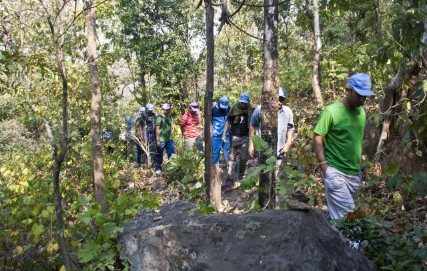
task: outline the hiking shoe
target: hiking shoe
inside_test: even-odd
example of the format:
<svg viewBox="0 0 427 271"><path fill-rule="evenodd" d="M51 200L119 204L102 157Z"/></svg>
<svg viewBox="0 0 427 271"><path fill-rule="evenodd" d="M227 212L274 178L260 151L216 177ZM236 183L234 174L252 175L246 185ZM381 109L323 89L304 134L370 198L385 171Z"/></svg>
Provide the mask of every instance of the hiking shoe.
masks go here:
<svg viewBox="0 0 427 271"><path fill-rule="evenodd" d="M160 171L159 169L155 171L155 174L160 175L161 173L161 169Z"/></svg>

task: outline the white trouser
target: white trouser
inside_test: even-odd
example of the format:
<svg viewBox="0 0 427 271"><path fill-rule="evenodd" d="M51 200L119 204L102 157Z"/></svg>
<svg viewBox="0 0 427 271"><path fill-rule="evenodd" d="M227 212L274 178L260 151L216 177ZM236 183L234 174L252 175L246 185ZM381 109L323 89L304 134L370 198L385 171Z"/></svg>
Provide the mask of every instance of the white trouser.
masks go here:
<svg viewBox="0 0 427 271"><path fill-rule="evenodd" d="M355 195L357 192L361 182L361 174L353 176L345 174L334 168L328 165L327 171L323 174L326 191L326 198L328 207L328 211L330 218L334 219L338 219L344 216L355 208L354 199Z"/></svg>

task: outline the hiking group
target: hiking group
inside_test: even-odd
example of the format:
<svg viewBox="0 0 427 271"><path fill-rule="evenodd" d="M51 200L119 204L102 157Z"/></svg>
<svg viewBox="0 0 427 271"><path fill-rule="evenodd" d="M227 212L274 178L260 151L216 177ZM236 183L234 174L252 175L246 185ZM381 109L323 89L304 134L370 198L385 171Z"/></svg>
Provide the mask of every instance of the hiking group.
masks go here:
<svg viewBox="0 0 427 271"><path fill-rule="evenodd" d="M375 96L371 89L371 80L369 76L363 73L356 73L348 79L344 98L327 106L321 113L314 131L313 143L316 156L318 160L326 190L326 197L329 216L333 219L342 217L355 208L354 198L361 182L361 157L365 123L366 119L365 112L362 106L367 96ZM225 190L232 190L244 177L249 157L259 157L259 153L254 151L254 145L251 139L252 135L261 135L261 106L252 107L249 93L242 93L237 103L230 107L228 97L224 96L214 102L212 106L212 141L213 163L216 167L220 164L221 150L227 166L225 185ZM175 153L175 144L172 134L172 126L171 105L167 103L163 104L161 108L162 114L156 115L153 104L149 103L141 107L134 120L129 116L125 117L126 125L126 131L122 131L120 137L126 146L124 154L127 158L135 147L136 151L136 163L139 168L144 163L153 164L154 172L161 174L164 153L165 151L168 159ZM283 159L291 147L295 128L292 109L285 105L286 97L286 90L281 86L278 91L279 103L272 108L278 111L277 128L276 177ZM197 102L193 102L188 105L188 110L182 117L179 123L183 137L183 148L202 151L203 147L201 117L199 113L199 106ZM104 141L110 141L112 137L108 125L104 132Z"/></svg>

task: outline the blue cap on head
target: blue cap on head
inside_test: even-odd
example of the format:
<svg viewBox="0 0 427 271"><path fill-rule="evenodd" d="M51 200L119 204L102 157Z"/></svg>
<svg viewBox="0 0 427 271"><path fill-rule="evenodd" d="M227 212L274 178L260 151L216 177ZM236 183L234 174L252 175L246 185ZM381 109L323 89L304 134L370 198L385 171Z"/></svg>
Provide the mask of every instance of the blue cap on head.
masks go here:
<svg viewBox="0 0 427 271"><path fill-rule="evenodd" d="M279 88L279 97L284 97L285 99L287 92L286 94L286 90L281 86Z"/></svg>
<svg viewBox="0 0 427 271"><path fill-rule="evenodd" d="M189 106L194 112L198 112L199 110L199 106L197 102L192 102Z"/></svg>
<svg viewBox="0 0 427 271"><path fill-rule="evenodd" d="M150 103L147 103L146 105L146 109L152 111L154 111L154 105Z"/></svg>
<svg viewBox="0 0 427 271"><path fill-rule="evenodd" d="M145 112L146 110L146 108L144 107L140 107L139 110L141 112Z"/></svg>
<svg viewBox="0 0 427 271"><path fill-rule="evenodd" d="M131 116L126 116L125 119L126 123L127 122L131 120Z"/></svg>
<svg viewBox="0 0 427 271"><path fill-rule="evenodd" d="M375 93L371 91L371 80L369 76L367 74L363 73L357 73L355 74L349 78L347 84L359 94L359 95L364 96L373 96L377 95Z"/></svg>
<svg viewBox="0 0 427 271"><path fill-rule="evenodd" d="M249 103L250 101L250 97L248 93L242 93L239 98L239 102L245 103Z"/></svg>
<svg viewBox="0 0 427 271"><path fill-rule="evenodd" d="M167 110L171 109L171 105L168 103L166 103L162 105L162 109Z"/></svg>
<svg viewBox="0 0 427 271"><path fill-rule="evenodd" d="M227 109L229 106L229 101L227 97L228 96L224 96L220 98L219 103L219 107L225 109Z"/></svg>

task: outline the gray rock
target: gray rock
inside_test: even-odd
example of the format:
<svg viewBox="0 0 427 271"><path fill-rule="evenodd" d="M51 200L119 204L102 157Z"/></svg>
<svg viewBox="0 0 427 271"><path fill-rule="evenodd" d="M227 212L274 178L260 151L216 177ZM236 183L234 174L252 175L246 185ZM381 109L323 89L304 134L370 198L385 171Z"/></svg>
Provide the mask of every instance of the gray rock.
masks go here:
<svg viewBox="0 0 427 271"><path fill-rule="evenodd" d="M119 245L121 257L130 260L130 270L159 270L163 271L176 270L218 270L222 271L251 270L328 271L339 270L343 271L354 270L376 270L373 264L360 253L349 248L340 238L338 233L331 228L321 212L314 209L308 211L286 210L267 211L254 214L230 215L219 214L203 215L189 215L190 211L194 209L195 205L185 202L178 202L161 207L158 212L140 212L141 217L135 219L124 225L124 231L119 237Z"/></svg>

